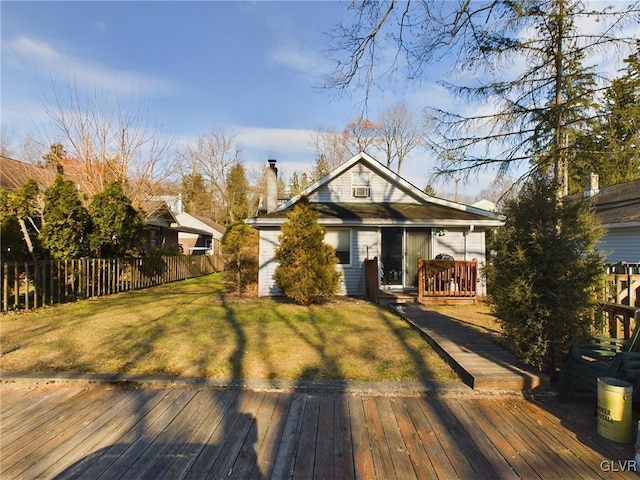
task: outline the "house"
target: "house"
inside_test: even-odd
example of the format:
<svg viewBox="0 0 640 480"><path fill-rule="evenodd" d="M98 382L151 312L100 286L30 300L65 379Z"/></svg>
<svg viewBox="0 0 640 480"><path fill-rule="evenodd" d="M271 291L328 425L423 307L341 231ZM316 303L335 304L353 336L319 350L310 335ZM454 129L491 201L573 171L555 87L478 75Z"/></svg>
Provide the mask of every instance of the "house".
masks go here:
<svg viewBox="0 0 640 480"><path fill-rule="evenodd" d="M145 223L145 243L144 250L149 251L159 248L174 248L178 249L178 221L168 206L165 201L153 200L144 203L141 208L145 213L144 223Z"/></svg>
<svg viewBox="0 0 640 480"><path fill-rule="evenodd" d="M53 184L59 172L54 168L43 167L23 162L4 156L0 156L0 188L9 191L17 190L32 179L36 181L41 189L45 189ZM69 179L67 175L62 175L65 180Z"/></svg>
<svg viewBox="0 0 640 480"><path fill-rule="evenodd" d="M455 260L477 260L481 265L486 258L485 232L504 224L502 217L495 213L427 195L416 187L367 154L361 152L290 200L278 206L276 160L269 160L267 171L267 194L264 212L245 222L259 230L259 269L258 290L259 296L275 296L280 294L274 279L274 272L277 265L274 255L279 243L280 228L285 221L287 214L302 196L307 196L319 216L319 222L327 231L325 241L335 248L342 274L340 295L363 296L365 292L364 260L378 257L381 268L381 288L386 289L413 289L417 287L418 259L433 259L439 254L451 255ZM479 287L480 293L485 293L484 282Z"/></svg>
<svg viewBox="0 0 640 480"><path fill-rule="evenodd" d="M225 228L212 220L204 217L188 214L190 213L182 212L176 215L176 217L181 229L178 235L178 240L185 254L203 254L216 255L221 253L220 246L220 242L225 230Z"/></svg>
<svg viewBox="0 0 640 480"><path fill-rule="evenodd" d="M596 214L607 231L600 240L598 249L605 254L607 263L614 264L622 262L640 265L640 180L632 181L610 186L599 188L599 176L591 173L586 179L584 192L582 197L592 205Z"/></svg>

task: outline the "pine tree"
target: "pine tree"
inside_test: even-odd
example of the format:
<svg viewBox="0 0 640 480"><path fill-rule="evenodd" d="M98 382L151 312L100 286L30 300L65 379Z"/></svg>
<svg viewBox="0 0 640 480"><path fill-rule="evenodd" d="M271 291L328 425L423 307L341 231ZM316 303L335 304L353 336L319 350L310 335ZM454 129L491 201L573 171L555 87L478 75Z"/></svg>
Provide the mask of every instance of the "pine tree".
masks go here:
<svg viewBox="0 0 640 480"><path fill-rule="evenodd" d="M279 264L275 272L275 280L282 293L299 304L306 305L324 302L335 296L339 287L340 275L336 268L338 261L333 248L324 242L325 231L323 227L318 224L318 215L312 208L307 198L303 196L287 215L287 221L283 224L280 239L280 244L276 250L275 257Z"/></svg>
<svg viewBox="0 0 640 480"><path fill-rule="evenodd" d="M258 264L258 238L257 231L249 226L240 221L230 224L221 239L225 261L225 277L227 286L236 291L239 297L245 291L247 286L253 283L257 282Z"/></svg>
<svg viewBox="0 0 640 480"><path fill-rule="evenodd" d="M490 248L493 252L485 270L490 287L489 300L508 340L517 354L526 362L542 370L552 370L561 366L567 346L574 336L588 335L597 299L596 293L604 270L602 256L594 249L602 230L594 222L594 217L584 203L558 202L555 196L556 187L548 176L536 176L525 186L516 199L507 202L505 209L506 224L495 232Z"/></svg>
<svg viewBox="0 0 640 480"><path fill-rule="evenodd" d="M142 244L144 237L144 226L141 216L133 207L129 198L125 195L122 186L119 182L113 182L101 193L95 194L89 207L92 220L92 230L89 237L91 248L95 254L103 258L115 258L124 256Z"/></svg>
<svg viewBox="0 0 640 480"><path fill-rule="evenodd" d="M90 218L86 209L82 204L78 196L75 184L70 181L64 181L59 174L53 184L45 190L44 195L43 225L39 237L43 246L54 259L66 259L79 258L88 254L88 241L87 236L90 225Z"/></svg>
<svg viewBox="0 0 640 480"><path fill-rule="evenodd" d="M249 184L246 175L244 166L240 161L231 167L225 181L226 191L226 195L228 203L228 208L225 217L225 223L239 221L243 220L249 216L249 203L248 199L249 189Z"/></svg>

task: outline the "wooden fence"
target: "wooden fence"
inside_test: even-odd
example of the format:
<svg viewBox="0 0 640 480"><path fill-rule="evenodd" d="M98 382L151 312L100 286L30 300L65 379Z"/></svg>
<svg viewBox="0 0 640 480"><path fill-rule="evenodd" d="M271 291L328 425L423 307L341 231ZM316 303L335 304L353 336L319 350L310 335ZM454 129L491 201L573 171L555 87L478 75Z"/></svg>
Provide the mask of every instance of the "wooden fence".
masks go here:
<svg viewBox="0 0 640 480"><path fill-rule="evenodd" d="M640 307L640 264L616 264L606 266L607 271L604 292L604 298L606 302L626 305L631 306Z"/></svg>
<svg viewBox="0 0 640 480"><path fill-rule="evenodd" d="M470 303L476 301L478 276L477 261L428 260L418 259L418 301L427 304L441 304Z"/></svg>
<svg viewBox="0 0 640 480"><path fill-rule="evenodd" d="M140 289L209 274L223 269L223 261L220 255L212 256L184 256L158 257L152 256L131 258L113 259L81 258L83 259L28 262L4 262L1 266L1 275L2 281L0 298L2 311L37 308L43 306L108 295L126 291Z"/></svg>

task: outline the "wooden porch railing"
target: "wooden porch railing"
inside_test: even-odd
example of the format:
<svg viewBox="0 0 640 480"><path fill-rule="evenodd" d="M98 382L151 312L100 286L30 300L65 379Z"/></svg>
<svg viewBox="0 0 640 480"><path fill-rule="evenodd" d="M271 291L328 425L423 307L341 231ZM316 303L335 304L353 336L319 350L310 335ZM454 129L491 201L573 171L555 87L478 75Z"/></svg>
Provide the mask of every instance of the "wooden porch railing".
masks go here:
<svg viewBox="0 0 640 480"><path fill-rule="evenodd" d="M430 260L418 259L418 301L425 304L448 303L475 303L477 296L478 266L476 261Z"/></svg>
<svg viewBox="0 0 640 480"><path fill-rule="evenodd" d="M372 259L365 259L364 263L365 271L366 297L371 301L375 303L379 303L379 277L378 260L376 256Z"/></svg>

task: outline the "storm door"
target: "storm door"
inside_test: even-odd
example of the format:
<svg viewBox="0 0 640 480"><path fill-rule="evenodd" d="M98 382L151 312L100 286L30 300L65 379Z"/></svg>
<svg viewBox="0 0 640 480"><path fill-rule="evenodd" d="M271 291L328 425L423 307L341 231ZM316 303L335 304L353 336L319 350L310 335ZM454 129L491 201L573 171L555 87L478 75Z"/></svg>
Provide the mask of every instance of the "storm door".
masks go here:
<svg viewBox="0 0 640 480"><path fill-rule="evenodd" d="M431 259L431 230L427 228L406 228L405 235L406 246L404 260L405 268L404 287L409 288L417 288L417 267L418 259Z"/></svg>
<svg viewBox="0 0 640 480"><path fill-rule="evenodd" d="M382 275L381 288L385 289L394 288L401 288L403 284L403 228L392 228L381 228L381 261L379 266L381 269Z"/></svg>

